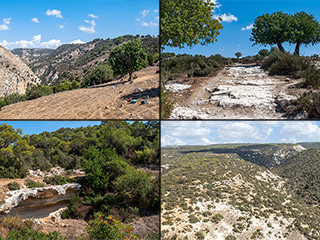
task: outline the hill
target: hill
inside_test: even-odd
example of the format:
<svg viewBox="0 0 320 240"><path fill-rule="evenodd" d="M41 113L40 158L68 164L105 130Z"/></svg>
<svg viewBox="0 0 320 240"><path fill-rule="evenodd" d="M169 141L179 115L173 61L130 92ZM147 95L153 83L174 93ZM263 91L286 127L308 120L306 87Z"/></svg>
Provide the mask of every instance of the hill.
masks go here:
<svg viewBox="0 0 320 240"><path fill-rule="evenodd" d="M18 56L21 60L27 64L30 64L36 60L43 57L48 55L54 51L54 49L38 48L17 48L10 51L12 52L12 53Z"/></svg>
<svg viewBox="0 0 320 240"><path fill-rule="evenodd" d="M115 80L101 85L96 85L89 88L85 88L61 92L42 97L32 100L22 102L6 106L1 109L0 114L0 119L159 119L159 74L156 73L158 68L155 65L141 70L135 73L137 77L132 84L128 83L121 84L119 80ZM130 98L138 101L135 103L127 102ZM127 81L128 76L124 76L123 82ZM146 99L147 104L140 103Z"/></svg>
<svg viewBox="0 0 320 240"><path fill-rule="evenodd" d="M24 94L26 90L28 85L34 85L41 84L37 76L35 76L28 66L12 53L4 48L0 46L0 97L15 93Z"/></svg>
<svg viewBox="0 0 320 240"><path fill-rule="evenodd" d="M158 37L153 37L149 35L140 37L139 35L134 36L130 35L126 35L112 39L95 39L92 41L82 44L63 44L49 54L45 54L29 64L29 66L36 75L41 79L43 84L53 84L67 79L72 81L78 77L83 77L86 73L95 68L108 59L108 56L111 49L119 45L134 39L138 38L140 39L145 50L149 54L154 54L159 53L159 41Z"/></svg>
<svg viewBox="0 0 320 240"><path fill-rule="evenodd" d="M319 169L318 150L302 150L300 145L282 144L243 144L237 145L193 146L162 148L162 229L163 239L226 239L230 240L241 239L285 239L289 240L304 239L320 239L319 225L320 217L320 210L314 205L310 204L292 187L292 183L297 182L298 178L293 177L288 173L301 172L297 175L306 177L312 168ZM287 151L288 147L300 150L275 166L271 171L263 165L270 166L267 162L274 162L268 155L283 150ZM242 155L234 152L237 148L246 149L245 153L255 152L259 149L259 159L265 152L265 161L257 161L258 164L252 162L252 158L243 159L249 154ZM316 183L318 178L309 175ZM282 173L284 168L287 173L285 178Z"/></svg>

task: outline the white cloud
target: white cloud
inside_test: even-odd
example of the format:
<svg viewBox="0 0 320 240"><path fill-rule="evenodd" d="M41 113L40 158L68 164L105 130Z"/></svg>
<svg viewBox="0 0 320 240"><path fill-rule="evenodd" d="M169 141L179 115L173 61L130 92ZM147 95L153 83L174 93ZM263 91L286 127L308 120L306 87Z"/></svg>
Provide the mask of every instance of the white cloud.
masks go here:
<svg viewBox="0 0 320 240"><path fill-rule="evenodd" d="M13 18L4 18L3 20L4 24L9 25L12 19Z"/></svg>
<svg viewBox="0 0 320 240"><path fill-rule="evenodd" d="M150 13L150 10L144 9L141 13L142 16L145 17Z"/></svg>
<svg viewBox="0 0 320 240"><path fill-rule="evenodd" d="M251 30L253 28L253 24L251 24L245 27L242 27L241 29L242 31Z"/></svg>
<svg viewBox="0 0 320 240"><path fill-rule="evenodd" d="M88 14L89 17L94 18L98 18L98 16L93 14Z"/></svg>
<svg viewBox="0 0 320 240"><path fill-rule="evenodd" d="M215 4L215 8L220 8L222 5L216 0L211 0L211 2Z"/></svg>
<svg viewBox="0 0 320 240"><path fill-rule="evenodd" d="M59 10L53 9L55 10L47 10L45 14L48 16L55 16L57 18L63 18L61 14L61 11Z"/></svg>
<svg viewBox="0 0 320 240"><path fill-rule="evenodd" d="M32 17L31 22L38 23L39 23L39 22L38 18L33 18Z"/></svg>
<svg viewBox="0 0 320 240"><path fill-rule="evenodd" d="M0 24L0 30L9 30L10 28L8 26L10 23L12 19L13 18L4 18L3 20L3 24Z"/></svg>
<svg viewBox="0 0 320 240"><path fill-rule="evenodd" d="M40 34L33 36L32 41L22 40L12 42L8 42L5 40L1 42L0 41L0 45L4 46L4 47L9 49L18 48L38 48L36 47L45 48L56 48L62 44L60 40L53 39L45 42L41 42L41 38L42 38L41 34Z"/></svg>
<svg viewBox="0 0 320 240"><path fill-rule="evenodd" d="M297 140L294 142L301 141L320 141L320 130L319 126L315 123L314 122L300 121L299 122L295 121L296 122L285 122L281 128L280 133L284 140L285 139L293 139Z"/></svg>
<svg viewBox="0 0 320 240"><path fill-rule="evenodd" d="M3 24L0 25L0 30L9 30L9 27L7 25Z"/></svg>
<svg viewBox="0 0 320 240"><path fill-rule="evenodd" d="M80 28L78 29L84 32L92 34L96 33L96 32L95 28L96 24L94 20L90 21L89 20L85 20L85 22L90 24L91 25L90 27L81 25L82 26L77 27Z"/></svg>
<svg viewBox="0 0 320 240"><path fill-rule="evenodd" d="M225 12L224 14L220 15L222 14L219 15L215 14L214 13L213 18L223 22L229 22L229 23L234 21L238 21L238 18L232 14L228 14L228 16Z"/></svg>
<svg viewBox="0 0 320 240"><path fill-rule="evenodd" d="M136 18L136 21L140 24L145 27L158 27L159 25L159 9L153 10L144 9L144 10L140 12L140 17Z"/></svg>
<svg viewBox="0 0 320 240"><path fill-rule="evenodd" d="M74 44L81 44L85 43L85 42L79 39L75 40L69 43Z"/></svg>
<svg viewBox="0 0 320 240"><path fill-rule="evenodd" d="M59 25L59 28L62 29L64 28L64 25Z"/></svg>

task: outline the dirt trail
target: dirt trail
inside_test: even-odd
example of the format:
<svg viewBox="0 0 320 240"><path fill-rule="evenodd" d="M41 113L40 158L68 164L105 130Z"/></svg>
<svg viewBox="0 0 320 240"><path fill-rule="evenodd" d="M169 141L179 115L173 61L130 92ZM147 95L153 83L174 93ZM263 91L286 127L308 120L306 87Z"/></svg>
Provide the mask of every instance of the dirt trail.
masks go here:
<svg viewBox="0 0 320 240"><path fill-rule="evenodd" d="M99 85L89 88L72 90L46 96L33 100L18 103L6 106L0 111L0 119L90 119L159 119L159 74L155 74L158 67L153 66L141 70L135 73L137 77L132 84L125 82L125 84L119 84L119 80L113 81L105 84ZM131 104L126 101L131 98L137 100L137 103ZM140 104L145 99L147 98L148 104ZM126 75L125 79L129 78Z"/></svg>
<svg viewBox="0 0 320 240"><path fill-rule="evenodd" d="M267 72L262 69L258 66L252 65L237 65L227 67L216 76L211 78L203 78L197 79L191 87L174 94L174 98L177 102L173 111L170 117L172 119L280 119L284 118L282 114L276 111L276 100L290 100L295 99L302 94L303 90L293 87L301 80L295 80L284 77L274 76L269 76Z"/></svg>

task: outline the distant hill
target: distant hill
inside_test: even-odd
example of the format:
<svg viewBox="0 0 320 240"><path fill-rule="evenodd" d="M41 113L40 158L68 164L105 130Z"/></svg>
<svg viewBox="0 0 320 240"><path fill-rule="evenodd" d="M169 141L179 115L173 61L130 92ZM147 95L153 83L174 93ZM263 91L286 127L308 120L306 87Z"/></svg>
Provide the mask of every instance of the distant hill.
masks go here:
<svg viewBox="0 0 320 240"><path fill-rule="evenodd" d="M112 39L95 39L92 41L82 44L66 44L59 46L56 50L52 51L48 54L42 52L41 56L34 61L30 61L29 66L37 76L41 79L43 84L50 84L54 82L58 82L64 79L74 80L77 77L82 77L89 71L95 68L100 64L106 61L108 58L109 53L111 49L121 44L137 38L141 40L146 53L153 54L159 53L159 38L150 36L150 35L140 37L139 35L134 36L130 35L126 35ZM35 56L37 51L35 49L33 56Z"/></svg>
<svg viewBox="0 0 320 240"><path fill-rule="evenodd" d="M0 97L15 93L24 94L28 85L39 84L40 82L37 76L35 76L29 67L15 55L6 49L0 46Z"/></svg>
<svg viewBox="0 0 320 240"><path fill-rule="evenodd" d="M30 64L36 60L37 60L48 55L54 51L54 49L40 48L18 48L11 50L12 53L20 57L20 59L24 61L26 64Z"/></svg>

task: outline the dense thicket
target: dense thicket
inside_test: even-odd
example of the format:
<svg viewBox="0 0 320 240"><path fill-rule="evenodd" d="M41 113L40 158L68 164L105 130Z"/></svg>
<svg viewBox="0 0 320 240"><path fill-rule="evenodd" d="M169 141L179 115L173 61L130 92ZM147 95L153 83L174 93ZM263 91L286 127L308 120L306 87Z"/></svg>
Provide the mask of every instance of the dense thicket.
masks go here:
<svg viewBox="0 0 320 240"><path fill-rule="evenodd" d="M135 122L131 123L125 122L105 122L98 126L83 127L75 129L67 128L62 128L54 132L44 132L39 134L27 135L22 135L22 131L6 124L0 124L0 177L5 178L13 178L26 176L26 169L36 169L47 170L53 166L60 166L69 169L82 167L88 150L94 148L102 152L108 149L114 149L115 153L127 163L131 165L157 168L159 164L159 122Z"/></svg>

